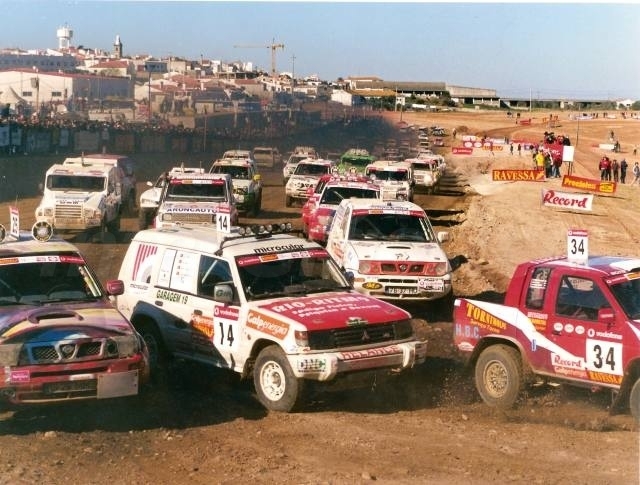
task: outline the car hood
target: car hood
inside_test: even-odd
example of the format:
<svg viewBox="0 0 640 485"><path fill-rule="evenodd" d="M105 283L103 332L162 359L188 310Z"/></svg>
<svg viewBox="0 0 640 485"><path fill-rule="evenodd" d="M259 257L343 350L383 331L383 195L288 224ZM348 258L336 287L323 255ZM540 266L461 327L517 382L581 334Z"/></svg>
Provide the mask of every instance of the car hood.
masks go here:
<svg viewBox="0 0 640 485"><path fill-rule="evenodd" d="M345 253L346 261L353 260L388 261L407 261L430 262L446 262L448 259L444 251L438 243L413 242L401 241L349 241Z"/></svg>
<svg viewBox="0 0 640 485"><path fill-rule="evenodd" d="M292 324L302 324L310 331L332 329L340 329L363 324L378 324L410 318L410 314L404 310L384 301L351 291L353 292L333 292L319 293L307 296L299 296L251 302L246 325L283 339Z"/></svg>
<svg viewBox="0 0 640 485"><path fill-rule="evenodd" d="M100 302L98 306L91 308L79 307L72 305L14 307L16 311L11 311L11 307L4 307L0 322L0 342L20 340L27 339L33 341L34 339L46 341L67 338L92 337L108 335L122 335L135 333L133 328L119 311L107 304Z"/></svg>

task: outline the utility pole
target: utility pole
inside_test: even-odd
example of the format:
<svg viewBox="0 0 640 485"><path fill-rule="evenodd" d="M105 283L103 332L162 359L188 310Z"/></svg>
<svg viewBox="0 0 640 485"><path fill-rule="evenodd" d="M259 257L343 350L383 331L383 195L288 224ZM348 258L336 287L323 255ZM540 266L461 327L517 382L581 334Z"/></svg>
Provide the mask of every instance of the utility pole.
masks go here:
<svg viewBox="0 0 640 485"><path fill-rule="evenodd" d="M296 81L295 74L295 62L296 56L294 55L293 54L291 58L292 60L292 93L295 86L295 79Z"/></svg>

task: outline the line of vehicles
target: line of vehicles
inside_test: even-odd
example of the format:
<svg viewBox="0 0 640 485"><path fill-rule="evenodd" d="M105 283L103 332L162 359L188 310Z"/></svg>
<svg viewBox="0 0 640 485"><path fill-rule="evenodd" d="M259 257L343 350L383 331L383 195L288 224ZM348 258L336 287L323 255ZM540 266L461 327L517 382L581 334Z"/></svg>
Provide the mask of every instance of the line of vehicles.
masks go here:
<svg viewBox="0 0 640 485"><path fill-rule="evenodd" d="M298 191L285 197L303 202L300 232L288 224L238 225L239 213L251 218L260 210L262 186L257 164L249 152L234 150L213 163L209 171L176 165L139 197L140 229L128 247L117 278L101 286L77 249L53 234L67 230L88 230L100 234L119 225L109 204L114 199L119 201L118 214L135 206L126 201L135 194L135 177L126 157L89 155L55 165L46 172L44 194L31 231L20 231L18 213L12 209L10 231L0 225L0 353L0 399L13 404L134 396L171 357L192 360L227 369L253 381L258 400L269 410L288 412L301 408L310 390L319 385L354 384L362 379L409 369L426 361L427 342L415 337L411 314L393 304L402 301L432 302L453 309L454 343L473 369L478 393L487 404L500 408L513 407L527 385L560 382L612 391L615 409L628 409L638 419L640 411L640 259L599 257L580 265L560 258L531 261L517 267L502 305L454 297L450 262L442 246L449 234L435 231L423 209L411 201L412 177L418 171L410 161L371 161L362 168L338 172L336 162L321 159L305 146L289 181Z"/></svg>

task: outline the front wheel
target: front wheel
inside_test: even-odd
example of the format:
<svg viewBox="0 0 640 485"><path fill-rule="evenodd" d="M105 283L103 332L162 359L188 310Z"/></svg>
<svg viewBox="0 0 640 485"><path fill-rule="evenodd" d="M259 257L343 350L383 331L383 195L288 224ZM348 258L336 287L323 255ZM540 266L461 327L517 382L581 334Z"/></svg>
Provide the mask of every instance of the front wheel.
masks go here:
<svg viewBox="0 0 640 485"><path fill-rule="evenodd" d="M149 363L151 378L157 380L162 374L166 370L166 366L169 359L164 342L160 333L155 324L151 322L145 322L136 325L136 329L146 344L149 356Z"/></svg>
<svg viewBox="0 0 640 485"><path fill-rule="evenodd" d="M275 346L269 346L262 350L257 357L253 374L255 389L259 400L268 410L282 412L291 412L301 404L305 380L296 378L283 351Z"/></svg>
<svg viewBox="0 0 640 485"><path fill-rule="evenodd" d="M629 401L631 414L636 422L640 422L640 379L638 379L633 386L630 393L630 397Z"/></svg>
<svg viewBox="0 0 640 485"><path fill-rule="evenodd" d="M483 350L475 365L475 383L480 396L487 405L503 410L513 407L519 397L523 384L523 374L521 358L517 350L505 345L493 345Z"/></svg>

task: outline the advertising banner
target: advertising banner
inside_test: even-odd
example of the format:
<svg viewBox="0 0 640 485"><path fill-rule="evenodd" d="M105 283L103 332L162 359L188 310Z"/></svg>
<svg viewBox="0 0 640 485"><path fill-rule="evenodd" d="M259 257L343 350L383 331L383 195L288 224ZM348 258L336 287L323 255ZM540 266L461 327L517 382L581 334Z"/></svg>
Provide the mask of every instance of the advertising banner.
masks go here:
<svg viewBox="0 0 640 485"><path fill-rule="evenodd" d="M473 152L473 148L471 147L452 147L452 154L461 155L471 155Z"/></svg>
<svg viewBox="0 0 640 485"><path fill-rule="evenodd" d="M610 181L603 181L573 176L565 175L562 180L562 187L584 190L606 194L611 194L615 193L617 185L616 182Z"/></svg>
<svg viewBox="0 0 640 485"><path fill-rule="evenodd" d="M525 169L497 169L492 171L492 181L545 181L545 173L543 170Z"/></svg>
<svg viewBox="0 0 640 485"><path fill-rule="evenodd" d="M550 189L542 189L542 205L549 207L586 211L592 211L592 207L594 195L590 194L563 192Z"/></svg>

